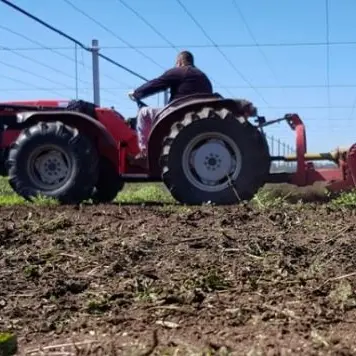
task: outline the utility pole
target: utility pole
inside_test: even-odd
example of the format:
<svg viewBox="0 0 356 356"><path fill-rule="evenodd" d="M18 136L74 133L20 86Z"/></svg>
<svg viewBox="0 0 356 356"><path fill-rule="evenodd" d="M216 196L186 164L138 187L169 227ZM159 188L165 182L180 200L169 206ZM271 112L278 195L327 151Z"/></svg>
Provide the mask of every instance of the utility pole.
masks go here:
<svg viewBox="0 0 356 356"><path fill-rule="evenodd" d="M92 53L92 57L93 77L93 92L94 104L98 106L100 106L100 86L99 65L99 44L98 40L94 39L92 41L92 47L91 49Z"/></svg>

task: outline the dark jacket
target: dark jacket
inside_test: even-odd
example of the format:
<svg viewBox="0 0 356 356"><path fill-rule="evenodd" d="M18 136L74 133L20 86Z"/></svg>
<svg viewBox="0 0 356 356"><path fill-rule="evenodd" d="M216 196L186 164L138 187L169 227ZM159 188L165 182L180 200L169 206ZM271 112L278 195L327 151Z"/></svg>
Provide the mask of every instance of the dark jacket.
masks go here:
<svg viewBox="0 0 356 356"><path fill-rule="evenodd" d="M159 77L144 84L135 90L134 95L137 99L142 99L146 97L168 89L170 89L170 97L169 102L181 97L194 94L212 94L213 91L211 82L205 74L194 66L184 66L182 67L176 67L169 70Z"/></svg>

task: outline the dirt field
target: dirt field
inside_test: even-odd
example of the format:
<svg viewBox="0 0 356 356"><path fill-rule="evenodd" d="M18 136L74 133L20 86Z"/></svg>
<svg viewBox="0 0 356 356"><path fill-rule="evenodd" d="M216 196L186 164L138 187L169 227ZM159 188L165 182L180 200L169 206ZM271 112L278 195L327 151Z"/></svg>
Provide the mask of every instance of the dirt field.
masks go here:
<svg viewBox="0 0 356 356"><path fill-rule="evenodd" d="M69 208L59 207L1 207L0 270L0 330L9 330L17 333L21 354L40 355L39 345L47 346L48 355L71 355L69 346L60 354L58 344L78 341L77 354L126 355L199 355L205 350L207 355L356 355L356 240L355 235L356 213L351 211L332 211L324 206L311 205L304 208L296 206L275 210L258 211L245 206L222 208L188 208L169 206L135 207L110 205L98 207ZM91 353L79 351L90 349Z"/></svg>

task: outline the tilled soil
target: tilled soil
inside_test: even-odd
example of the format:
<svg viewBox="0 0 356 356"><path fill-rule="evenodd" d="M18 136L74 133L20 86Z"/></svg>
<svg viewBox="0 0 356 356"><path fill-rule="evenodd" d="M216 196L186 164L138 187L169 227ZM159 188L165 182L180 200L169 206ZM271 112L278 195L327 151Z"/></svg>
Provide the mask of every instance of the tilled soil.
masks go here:
<svg viewBox="0 0 356 356"><path fill-rule="evenodd" d="M17 333L21 354L40 355L39 345L56 345L53 349L46 349L49 355L71 355L69 346L66 353L59 353L59 344L78 342L77 354L126 355L191 355L209 349L211 354L257 355L356 355L356 213L352 211L333 211L322 205L291 206L273 210L259 211L248 206L187 208L170 206L137 207L109 205L105 206L63 207L1 207L0 238L0 329ZM92 353L80 353L90 345Z"/></svg>

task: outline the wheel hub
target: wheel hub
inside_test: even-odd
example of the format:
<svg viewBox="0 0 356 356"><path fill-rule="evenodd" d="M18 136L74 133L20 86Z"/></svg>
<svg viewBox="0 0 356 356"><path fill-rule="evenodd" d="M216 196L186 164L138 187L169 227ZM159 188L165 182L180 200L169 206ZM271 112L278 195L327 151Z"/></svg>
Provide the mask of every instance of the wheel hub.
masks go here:
<svg viewBox="0 0 356 356"><path fill-rule="evenodd" d="M27 163L29 176L33 183L41 190L52 190L57 189L67 182L70 176L71 170L71 161L66 152L59 147L52 145L48 145L40 147L31 154Z"/></svg>
<svg viewBox="0 0 356 356"><path fill-rule="evenodd" d="M35 166L39 174L42 181L47 184L54 184L64 180L68 173L68 168L63 158L59 152L55 151L51 151L38 158L35 162Z"/></svg>
<svg viewBox="0 0 356 356"><path fill-rule="evenodd" d="M224 134L216 132L212 133L209 132L199 135L190 141L184 151L182 159L182 167L186 176L190 183L199 189L209 192L217 192L226 188L233 181L237 178L241 171L242 159L240 150L236 143L231 138Z"/></svg>
<svg viewBox="0 0 356 356"><path fill-rule="evenodd" d="M197 149L193 159L193 166L196 172L201 179L205 181L211 182L215 182L220 180L226 176L231 169L232 165L232 158L230 153L224 145L218 142L214 141L209 141Z"/></svg>

